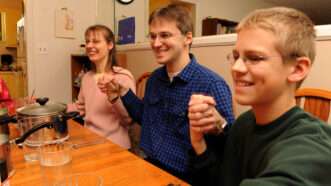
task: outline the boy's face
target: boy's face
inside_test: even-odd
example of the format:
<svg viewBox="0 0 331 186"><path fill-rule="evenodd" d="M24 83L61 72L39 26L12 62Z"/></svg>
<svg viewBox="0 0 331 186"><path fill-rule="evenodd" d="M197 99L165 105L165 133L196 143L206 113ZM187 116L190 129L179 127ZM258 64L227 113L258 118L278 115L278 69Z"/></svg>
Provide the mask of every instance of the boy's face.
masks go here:
<svg viewBox="0 0 331 186"><path fill-rule="evenodd" d="M235 97L236 100L239 104L257 106L269 106L274 103L284 101L290 95L289 91L293 91L289 87L288 77L293 69L290 64L284 64L281 54L276 49L276 45L277 39L273 33L257 28L251 28L249 29L244 29L238 33L238 37L233 54L233 58L237 59L233 64L231 69L234 83Z"/></svg>
<svg viewBox="0 0 331 186"><path fill-rule="evenodd" d="M157 61L160 64L168 64L173 63L179 60L181 56L184 53L188 54L189 49L189 45L192 41L191 37L183 35L177 27L175 21L170 21L161 18L157 18L151 23L149 28L150 32L149 34L150 40L150 44Z"/></svg>

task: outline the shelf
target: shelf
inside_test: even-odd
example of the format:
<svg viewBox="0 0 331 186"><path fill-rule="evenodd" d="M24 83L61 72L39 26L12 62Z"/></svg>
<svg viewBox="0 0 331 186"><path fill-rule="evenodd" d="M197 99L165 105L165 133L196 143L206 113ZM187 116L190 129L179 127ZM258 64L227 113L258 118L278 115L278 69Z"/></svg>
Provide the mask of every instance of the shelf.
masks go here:
<svg viewBox="0 0 331 186"><path fill-rule="evenodd" d="M237 24L236 22L223 19L215 18L206 18L203 20L202 27L202 36L209 35L226 34L233 33L235 32L235 28Z"/></svg>

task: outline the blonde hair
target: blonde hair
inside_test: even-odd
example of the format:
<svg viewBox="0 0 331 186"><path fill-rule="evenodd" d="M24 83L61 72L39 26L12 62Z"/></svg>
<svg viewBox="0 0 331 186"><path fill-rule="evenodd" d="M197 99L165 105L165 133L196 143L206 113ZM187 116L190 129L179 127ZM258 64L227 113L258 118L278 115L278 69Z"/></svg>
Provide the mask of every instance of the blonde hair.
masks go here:
<svg viewBox="0 0 331 186"><path fill-rule="evenodd" d="M277 38L279 38L276 48L280 53L285 61L287 59L291 59L299 57L308 57L313 64L315 57L315 40L316 36L315 32L314 25L310 18L300 11L292 8L280 7L269 8L256 10L251 13L243 19L241 20L236 29L237 34L242 30L252 28L258 28L269 31L276 35Z"/></svg>

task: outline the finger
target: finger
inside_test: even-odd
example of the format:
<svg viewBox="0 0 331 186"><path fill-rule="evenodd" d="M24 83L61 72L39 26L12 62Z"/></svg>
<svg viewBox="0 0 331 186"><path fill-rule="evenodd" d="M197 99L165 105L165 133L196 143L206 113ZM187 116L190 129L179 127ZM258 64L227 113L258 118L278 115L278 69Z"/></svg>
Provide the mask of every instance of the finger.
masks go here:
<svg viewBox="0 0 331 186"><path fill-rule="evenodd" d="M188 112L194 112L192 113L197 112L203 112L207 111L210 107L211 106L205 103L200 103L202 104L196 104L189 106L188 110L190 111Z"/></svg>

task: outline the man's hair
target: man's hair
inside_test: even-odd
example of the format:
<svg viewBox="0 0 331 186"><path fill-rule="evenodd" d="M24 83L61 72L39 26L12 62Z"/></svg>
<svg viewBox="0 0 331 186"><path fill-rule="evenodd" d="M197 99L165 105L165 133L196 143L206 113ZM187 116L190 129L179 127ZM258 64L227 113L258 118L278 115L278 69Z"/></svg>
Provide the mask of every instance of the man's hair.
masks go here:
<svg viewBox="0 0 331 186"><path fill-rule="evenodd" d="M183 6L179 4L169 4L168 6L162 7L153 11L150 16L149 19L149 25L151 25L153 21L160 18L169 21L175 21L178 29L180 30L183 35L187 34L188 32L192 32L193 34L193 23L190 12L189 13L188 9Z"/></svg>
<svg viewBox="0 0 331 186"><path fill-rule="evenodd" d="M280 53L285 61L288 61L285 59L292 59L298 57L308 57L313 64L315 57L315 40L316 36L315 32L314 25L310 18L300 11L292 8L280 7L274 7L272 8L260 9L252 12L241 21L236 28L236 32L238 33L242 30L250 28L258 28L272 32L278 38L278 43L276 44L276 48Z"/></svg>

